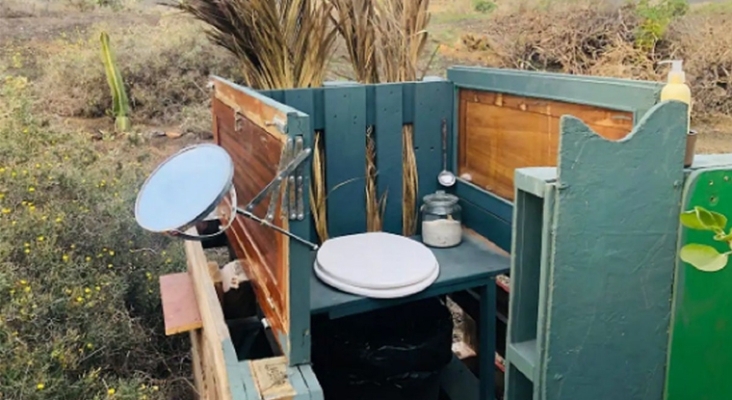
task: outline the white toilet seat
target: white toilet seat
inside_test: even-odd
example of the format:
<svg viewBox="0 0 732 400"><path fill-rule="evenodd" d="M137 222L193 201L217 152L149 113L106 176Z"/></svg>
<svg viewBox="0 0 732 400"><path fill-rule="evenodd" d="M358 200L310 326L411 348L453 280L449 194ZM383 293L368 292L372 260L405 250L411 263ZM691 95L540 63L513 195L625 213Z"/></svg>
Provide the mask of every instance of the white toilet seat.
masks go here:
<svg viewBox="0 0 732 400"><path fill-rule="evenodd" d="M314 265L314 270L317 277L327 284L343 291L364 296L378 298L391 298L407 296L422 291L433 283L439 275L439 265L432 251L420 242L402 236L381 232L372 232L345 236L327 240L318 251Z"/></svg>

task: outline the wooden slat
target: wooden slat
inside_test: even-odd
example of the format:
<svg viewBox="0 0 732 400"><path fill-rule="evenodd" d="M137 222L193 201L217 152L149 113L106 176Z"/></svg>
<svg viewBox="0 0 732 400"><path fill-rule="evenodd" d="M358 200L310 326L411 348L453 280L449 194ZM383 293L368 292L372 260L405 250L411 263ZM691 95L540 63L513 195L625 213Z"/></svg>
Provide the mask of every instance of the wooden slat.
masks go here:
<svg viewBox="0 0 732 400"><path fill-rule="evenodd" d="M550 100L471 90L460 90L458 167L460 175L469 173L473 183L506 199L513 200L514 194L513 175L516 168L539 166L556 166L559 137L559 121L562 115L572 115L582 120L601 136L611 140L618 140L626 136L633 128L633 116L631 112L616 111L597 107Z"/></svg>
<svg viewBox="0 0 732 400"><path fill-rule="evenodd" d="M197 303L190 275L185 272L177 273L160 276L159 280L165 328L165 332L168 336L197 329L202 327L202 322Z"/></svg>
<svg viewBox="0 0 732 400"><path fill-rule="evenodd" d="M221 400L232 400L232 391L229 385L230 378L224 356L224 344L230 345L229 334L213 283L209 273L207 260L200 242L192 241L185 241L185 249L189 274L190 274L203 326L200 344L200 353L204 388L199 388L205 398ZM193 227L187 233L193 235L198 233Z"/></svg>

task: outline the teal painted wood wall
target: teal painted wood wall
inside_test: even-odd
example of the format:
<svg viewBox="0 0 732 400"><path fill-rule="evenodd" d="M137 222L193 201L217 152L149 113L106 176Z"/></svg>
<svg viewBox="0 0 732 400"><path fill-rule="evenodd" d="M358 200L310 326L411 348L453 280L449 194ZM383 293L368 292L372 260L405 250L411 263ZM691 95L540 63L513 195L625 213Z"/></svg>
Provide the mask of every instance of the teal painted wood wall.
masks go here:
<svg viewBox="0 0 732 400"><path fill-rule="evenodd" d="M414 146L419 176L419 199L438 189L437 176L442 168L441 144L443 118L451 128L453 115L453 102L452 83L443 80L433 81L371 85L363 85L351 83L331 84L324 88L265 91L265 95L310 115L310 131L322 131L325 148L325 178L328 195L327 208L330 237L363 232L366 230L365 182L366 130L372 125L376 151L377 185L379 194L387 193L384 221L384 232L402 233L402 125L414 124Z"/></svg>

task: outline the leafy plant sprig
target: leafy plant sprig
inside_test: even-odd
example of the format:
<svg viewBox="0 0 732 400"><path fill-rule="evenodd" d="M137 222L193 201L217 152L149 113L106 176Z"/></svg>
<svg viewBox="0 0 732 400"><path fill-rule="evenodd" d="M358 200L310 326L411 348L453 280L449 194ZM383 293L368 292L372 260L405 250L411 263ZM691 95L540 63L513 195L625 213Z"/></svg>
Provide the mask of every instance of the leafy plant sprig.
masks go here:
<svg viewBox="0 0 732 400"><path fill-rule="evenodd" d="M727 265L730 254L732 254L732 230L726 233L727 217L719 213L707 210L702 207L697 206L692 209L681 214L680 219L681 224L690 229L699 230L710 231L714 233L714 240L727 243L731 250L723 253L711 246L702 244L694 243L687 244L682 247L680 251L680 257L683 261L704 272L716 272L723 269Z"/></svg>

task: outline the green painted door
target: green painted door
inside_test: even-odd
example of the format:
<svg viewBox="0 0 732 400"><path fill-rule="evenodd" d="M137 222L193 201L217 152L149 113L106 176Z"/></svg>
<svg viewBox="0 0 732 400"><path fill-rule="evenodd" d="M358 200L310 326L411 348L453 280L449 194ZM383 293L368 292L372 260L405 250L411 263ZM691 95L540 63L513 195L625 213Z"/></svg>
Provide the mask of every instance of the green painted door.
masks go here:
<svg viewBox="0 0 732 400"><path fill-rule="evenodd" d="M675 289L669 360L666 387L666 400L732 400L732 264L716 273L701 272L679 260ZM684 199L684 211L699 206L724 214L731 220L728 226L732 225L732 170L707 170L692 172ZM722 252L730 250L726 244L714 241L710 232L683 229L681 245L691 242L712 245Z"/></svg>

